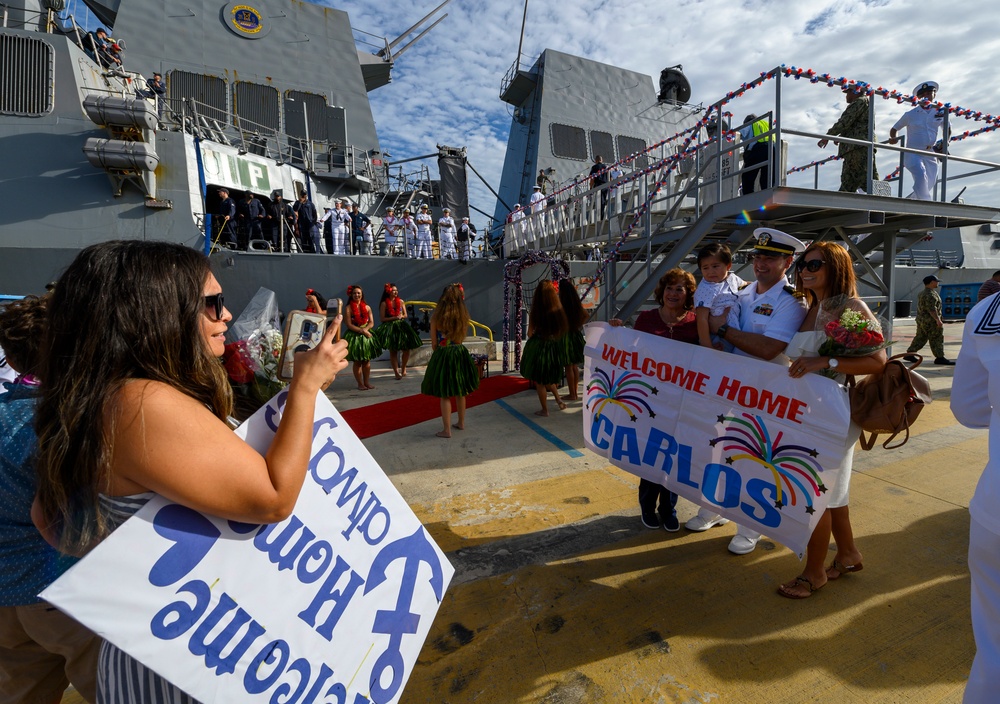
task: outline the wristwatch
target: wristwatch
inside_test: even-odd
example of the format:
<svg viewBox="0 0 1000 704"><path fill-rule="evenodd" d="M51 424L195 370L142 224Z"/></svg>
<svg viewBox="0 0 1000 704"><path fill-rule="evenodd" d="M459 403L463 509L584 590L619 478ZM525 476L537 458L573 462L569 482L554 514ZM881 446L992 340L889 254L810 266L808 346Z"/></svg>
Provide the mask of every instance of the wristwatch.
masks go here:
<svg viewBox="0 0 1000 704"><path fill-rule="evenodd" d="M839 363L837 358L833 357L828 357L828 368L834 370L838 369Z"/></svg>
<svg viewBox="0 0 1000 704"><path fill-rule="evenodd" d="M721 339L725 339L725 337L730 328L729 324L722 324L717 330L717 336Z"/></svg>

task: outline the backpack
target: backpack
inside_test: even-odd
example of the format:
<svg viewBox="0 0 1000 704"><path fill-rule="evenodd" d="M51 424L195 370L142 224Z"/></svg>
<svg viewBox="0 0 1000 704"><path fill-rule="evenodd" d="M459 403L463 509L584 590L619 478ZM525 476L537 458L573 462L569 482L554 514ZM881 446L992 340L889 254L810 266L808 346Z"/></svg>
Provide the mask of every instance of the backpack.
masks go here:
<svg viewBox="0 0 1000 704"><path fill-rule="evenodd" d="M871 451L879 434L890 434L882 444L884 449L897 449L908 441L910 428L924 407L932 401L932 392L927 379L913 371L923 361L920 355L899 354L890 358L881 373L867 376L855 383L853 377L849 377L851 417L862 429L860 439L862 448ZM906 356L916 356L918 360L907 367ZM902 440L890 447L889 443L904 432ZM864 430L870 434L866 439Z"/></svg>

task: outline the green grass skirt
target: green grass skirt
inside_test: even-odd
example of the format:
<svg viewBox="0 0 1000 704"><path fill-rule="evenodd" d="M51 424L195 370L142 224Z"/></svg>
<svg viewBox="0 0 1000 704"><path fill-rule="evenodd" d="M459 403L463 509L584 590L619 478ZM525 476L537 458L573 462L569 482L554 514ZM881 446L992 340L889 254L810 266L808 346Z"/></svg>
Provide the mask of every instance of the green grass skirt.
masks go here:
<svg viewBox="0 0 1000 704"><path fill-rule="evenodd" d="M392 350L412 350L420 347L423 343L418 333L407 320L391 320L379 324L374 333L383 349Z"/></svg>
<svg viewBox="0 0 1000 704"><path fill-rule="evenodd" d="M348 351L347 360L354 362L365 362L378 357L382 354L382 349L377 336L373 333L371 337L349 330L344 335L348 345Z"/></svg>
<svg viewBox="0 0 1000 704"><path fill-rule="evenodd" d="M460 344L451 344L444 346L439 346L433 353L427 366L421 385L421 392L426 395L444 398L465 396L476 390L479 385L479 372L467 348Z"/></svg>

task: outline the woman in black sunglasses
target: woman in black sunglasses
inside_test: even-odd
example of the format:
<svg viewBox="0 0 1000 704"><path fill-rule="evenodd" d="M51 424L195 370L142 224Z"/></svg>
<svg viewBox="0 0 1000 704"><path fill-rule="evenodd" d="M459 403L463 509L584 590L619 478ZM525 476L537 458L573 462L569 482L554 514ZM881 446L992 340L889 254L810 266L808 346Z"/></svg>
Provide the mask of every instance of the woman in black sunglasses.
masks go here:
<svg viewBox="0 0 1000 704"><path fill-rule="evenodd" d="M264 457L233 433L226 422L233 405L232 391L220 362L229 315L220 286L211 272L207 256L177 244L133 240L104 242L84 249L58 281L49 310L48 329L41 375L45 381L37 411L38 456L36 461L38 487L31 517L44 536L63 552L80 555L87 552L158 493L172 501L229 520L256 524L280 522L292 512L309 462L316 397L346 365L346 342L331 342L339 324L329 327L323 345L296 355L295 370L278 430ZM193 700L106 641L100 659L99 687L126 693L125 700L140 700L130 682L142 682L168 697L164 701L187 703ZM123 305L138 300L143 306Z"/></svg>
<svg viewBox="0 0 1000 704"><path fill-rule="evenodd" d="M885 352L881 349L867 356L832 357L819 355L819 349L828 338L823 326L831 319L838 320L845 310L850 309L871 320L875 319L865 303L857 297L856 281L849 253L843 246L830 242L813 242L796 263L796 289L804 293L809 303L808 312L799 329L788 345L786 353L792 361L789 370L789 376L800 378L808 373L833 370L842 382L845 374L862 375L879 373L887 362ZM852 422L848 439L849 449L841 466L840 480L831 490L827 508L817 524L807 546L806 564L801 575L779 587L779 595L794 599L806 598L829 581L863 569L862 556L855 543L849 514L848 493L854 448L861 430ZM837 548L832 564L825 568L831 532Z"/></svg>

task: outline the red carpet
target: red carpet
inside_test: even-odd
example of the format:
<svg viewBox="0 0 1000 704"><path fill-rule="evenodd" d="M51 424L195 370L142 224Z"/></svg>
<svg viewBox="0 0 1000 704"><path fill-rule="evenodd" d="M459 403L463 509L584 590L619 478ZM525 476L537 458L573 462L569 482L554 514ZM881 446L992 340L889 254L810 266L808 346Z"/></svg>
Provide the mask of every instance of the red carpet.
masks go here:
<svg viewBox="0 0 1000 704"><path fill-rule="evenodd" d="M419 394L345 411L341 414L359 438L364 439L440 417L440 400L436 397ZM479 388L467 397L467 408L490 402L531 388L528 381L520 376L496 375L481 380Z"/></svg>

